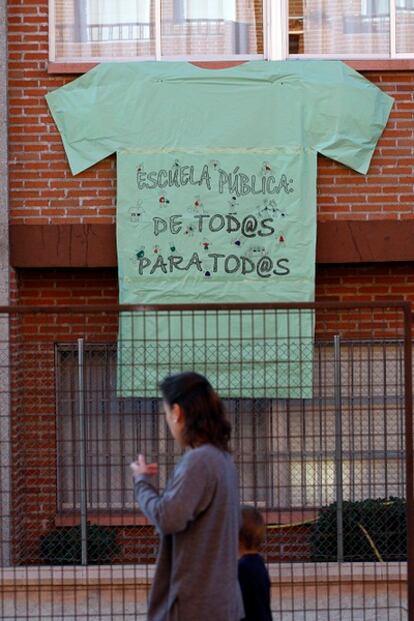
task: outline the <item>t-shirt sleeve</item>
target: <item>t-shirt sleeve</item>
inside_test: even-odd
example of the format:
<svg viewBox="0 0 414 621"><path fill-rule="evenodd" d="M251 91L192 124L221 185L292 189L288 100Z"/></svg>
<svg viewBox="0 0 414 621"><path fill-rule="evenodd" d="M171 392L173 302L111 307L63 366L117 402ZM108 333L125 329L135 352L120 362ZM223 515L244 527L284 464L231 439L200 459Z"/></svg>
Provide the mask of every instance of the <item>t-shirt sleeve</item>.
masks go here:
<svg viewBox="0 0 414 621"><path fill-rule="evenodd" d="M71 170L74 175L86 169L116 151L125 138L128 122L132 97L129 97L128 86L132 79L130 66L117 63L104 63L97 66L79 78L56 90L49 93L46 98L50 111L60 133Z"/></svg>
<svg viewBox="0 0 414 621"><path fill-rule="evenodd" d="M345 165L363 174L367 173L377 143L386 125L394 100L356 71L339 61L331 61L315 62L303 62L304 80L310 96L310 112L307 116L307 131L313 147L320 153Z"/></svg>

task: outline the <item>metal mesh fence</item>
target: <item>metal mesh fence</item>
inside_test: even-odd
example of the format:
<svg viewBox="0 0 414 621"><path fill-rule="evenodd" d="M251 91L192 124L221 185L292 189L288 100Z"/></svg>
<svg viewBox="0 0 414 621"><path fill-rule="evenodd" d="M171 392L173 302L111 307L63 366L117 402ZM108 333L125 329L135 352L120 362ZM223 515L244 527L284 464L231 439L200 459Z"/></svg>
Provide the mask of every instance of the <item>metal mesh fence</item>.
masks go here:
<svg viewBox="0 0 414 621"><path fill-rule="evenodd" d="M206 374L220 389L232 427L232 452L239 471L241 499L261 509L268 529L262 552L271 575L273 619L280 621L387 620L413 619L407 597L407 546L412 526L411 467L411 361L410 308L404 304L331 305L229 305L218 307L131 308L4 309L0 319L0 515L0 618L5 619L146 619L146 599L157 553L158 537L134 503L129 464L139 451L160 465L157 484L162 489L180 454L167 429L155 383L168 373L190 368Z"/></svg>

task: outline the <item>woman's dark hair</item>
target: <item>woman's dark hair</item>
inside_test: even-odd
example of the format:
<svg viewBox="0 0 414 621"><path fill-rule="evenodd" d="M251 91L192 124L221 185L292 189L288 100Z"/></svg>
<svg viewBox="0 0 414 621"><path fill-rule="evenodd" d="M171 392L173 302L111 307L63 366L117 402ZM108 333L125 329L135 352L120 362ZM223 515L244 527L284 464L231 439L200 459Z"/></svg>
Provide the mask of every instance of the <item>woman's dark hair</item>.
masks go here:
<svg viewBox="0 0 414 621"><path fill-rule="evenodd" d="M225 451L230 451L228 446L231 434L231 426L225 415L224 409L221 399L204 376L194 372L186 372L166 377L160 384L160 388L163 398L170 407L177 403L184 411L184 438L186 445L193 447L200 444L209 443Z"/></svg>
<svg viewBox="0 0 414 621"><path fill-rule="evenodd" d="M254 507L250 505L241 505L241 525L239 533L239 540L243 545L246 550L257 550L263 542L265 537L266 529L265 523L262 514Z"/></svg>

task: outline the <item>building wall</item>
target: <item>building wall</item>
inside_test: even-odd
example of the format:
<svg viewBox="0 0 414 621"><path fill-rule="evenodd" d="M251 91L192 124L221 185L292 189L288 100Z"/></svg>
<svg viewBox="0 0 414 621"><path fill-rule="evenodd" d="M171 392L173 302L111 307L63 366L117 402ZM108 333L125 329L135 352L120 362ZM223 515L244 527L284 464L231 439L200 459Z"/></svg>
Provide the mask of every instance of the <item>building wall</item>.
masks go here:
<svg viewBox="0 0 414 621"><path fill-rule="evenodd" d="M88 224L99 226L115 223L115 158L111 157L75 177L71 175L58 132L48 112L44 95L73 79L75 75L48 74L48 2L9 0L9 145L10 223L27 225ZM54 526L56 507L55 445L56 439L53 364L53 343L81 336L85 328L85 317L73 316L62 321L56 317L39 320L39 316L27 318L13 326L12 336L23 335L27 342L47 344L43 350L27 349L22 360L11 356L14 386L21 386L12 403L14 450L14 513L15 562L38 561L38 536ZM376 70L365 72L365 76L396 99L389 123L375 153L369 175L363 177L321 156L318 171L318 221L370 220L402 220L408 224L413 220L414 190L413 182L414 72ZM19 269L12 276L13 302L25 305L89 304L117 303L117 275L115 269L72 269L68 265L67 269ZM317 269L316 296L318 300L385 300L414 298L414 263L402 263L351 265L319 265ZM88 324L89 333L97 340L115 340L116 321L107 326L91 319ZM22 370L30 362L32 372L26 376Z"/></svg>
<svg viewBox="0 0 414 621"><path fill-rule="evenodd" d="M0 305L9 304L9 246L8 223L8 143L7 120L7 31L6 6L4 2L0 6L0 237L1 241L0 250ZM10 440L10 409L7 394L7 389L9 378L7 371L3 370L0 376L0 504L0 565L4 566L10 564L10 522L11 478L10 463L11 459ZM0 321L0 360L8 360L9 334L7 322L3 317Z"/></svg>
<svg viewBox="0 0 414 621"><path fill-rule="evenodd" d="M325 265L318 268L316 282L316 301L379 301L406 300L414 302L414 265L410 262L405 263L349 265ZM55 269L37 270L21 270L19 273L15 299L16 304L43 306L59 304L91 304L116 304L118 295L117 273L115 269L77 269L63 270Z"/></svg>
<svg viewBox="0 0 414 621"><path fill-rule="evenodd" d="M56 127L48 112L44 95L77 76L48 75L47 2L9 1L9 88L11 221L29 224L72 223L78 222L111 223L115 218L115 158L111 157L75 177L70 173ZM412 145L414 125L414 102L413 98L414 72L365 72L366 77L395 98L396 102L387 127L376 151L368 176L364 177L324 158L320 158L318 182L318 216L324 219L363 219L412 217L413 207L413 156Z"/></svg>
<svg viewBox="0 0 414 621"><path fill-rule="evenodd" d="M72 313L55 314L46 309L53 305L80 305L113 304L117 301L117 270L97 269L60 270L19 270L15 301L18 305L44 307L46 312L12 317L12 342L11 373L13 385L12 403L13 461L13 562L17 564L37 564L42 559L39 555L40 537L58 526L78 524L80 514L74 510L60 511L58 495L58 474L65 439L58 435L58 419L64 414L56 409L56 391L60 391L56 372L55 343L75 342L82 336L87 342L114 343L117 335L117 314ZM396 265L326 266L319 270L317 278L317 300L362 301L414 299L414 271L411 263L401 263ZM379 311L375 313L353 311L340 313L332 312L317 314L316 337L324 340L338 333L343 337L394 338L401 336L401 315ZM120 553L114 562L153 562L155 546L153 530L140 521L111 509L88 513L89 521L116 527ZM308 560L308 528L300 528L281 533L271 533L267 542L268 560ZM296 521L286 509L283 519L295 522L303 520L303 511ZM73 453L79 450L79 445L75 444L68 449ZM71 388L71 398L76 399L76 386Z"/></svg>
<svg viewBox="0 0 414 621"><path fill-rule="evenodd" d="M110 157L73 178L70 173L59 134L48 112L44 95L68 81L69 77L48 75L45 67L47 50L38 50L39 60L27 65L25 52L12 43L11 56L19 56L20 70L14 60L10 61L9 95L10 113L10 215L12 222L29 224L76 223L112 223L115 219L115 157ZM414 87L414 73L396 72L366 73L366 76L396 100L389 121L375 153L368 176L363 176L320 156L318 175L318 216L322 219L382 219L411 217L413 209L413 155L412 151L414 102L412 95Z"/></svg>

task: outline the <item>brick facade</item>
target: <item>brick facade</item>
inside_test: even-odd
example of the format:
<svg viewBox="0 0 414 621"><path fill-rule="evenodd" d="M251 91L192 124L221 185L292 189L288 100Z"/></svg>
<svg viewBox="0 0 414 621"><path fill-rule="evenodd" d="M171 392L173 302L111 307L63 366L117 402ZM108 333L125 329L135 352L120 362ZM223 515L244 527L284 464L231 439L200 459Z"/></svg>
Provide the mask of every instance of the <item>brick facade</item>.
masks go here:
<svg viewBox="0 0 414 621"><path fill-rule="evenodd" d="M316 283L316 301L346 301L355 300L367 302L372 301L408 300L414 302L414 267L408 263L349 265L326 265L318 267ZM28 305L45 306L59 304L92 304L117 304L118 295L117 274L115 269L88 269L52 270L23 270L19 273L13 303Z"/></svg>
<svg viewBox="0 0 414 621"><path fill-rule="evenodd" d="M48 5L47 1L9 0L9 150L10 222L31 225L75 224L80 223L113 224L115 220L115 157L110 157L75 177L70 174L59 134L48 112L44 95L71 80L75 76L48 74ZM54 381L52 376L54 343L82 335L87 319L89 332L96 341L115 340L116 320L105 325L91 317L76 317L63 321L56 316L42 322L32 317L23 320L22 334L33 342L47 343L47 349L26 351L27 360L15 360L12 355L13 383L22 384L21 369L31 356L32 376L24 376L24 390L16 393L12 404L14 445L18 458L14 463L14 507L15 562L37 562L37 538L54 525L56 504L55 454L49 450L56 442ZM364 72L366 77L396 99L387 128L378 144L368 176L364 177L320 156L318 170L318 220L410 220L414 218L413 148L414 132L414 72L382 70ZM11 271L11 297L14 303L29 305L89 304L117 303L117 275L115 269L41 269ZM318 300L414 300L414 264L408 262L353 265L319 265L317 271L316 296ZM131 536L125 528L122 532L128 547ZM46 475L43 479L38 476L47 461ZM135 552L125 556L128 560L136 558ZM38 356L38 368L32 361ZM65 3L65 10L70 10L70 3ZM42 373L42 361L46 370Z"/></svg>
<svg viewBox="0 0 414 621"><path fill-rule="evenodd" d="M47 2L19 2L11 0L9 4L9 68L10 206L10 221L28 224L75 223L81 222L110 223L115 221L115 158L111 157L75 177L70 174L59 134L48 112L44 95L71 80L72 76L48 75ZM318 216L323 219L412 218L414 199L413 176L414 72L366 72L367 78L396 99L389 122L376 151L367 178L322 157L320 159L318 182Z"/></svg>
<svg viewBox="0 0 414 621"><path fill-rule="evenodd" d="M57 433L57 419L63 414L56 411L55 343L75 342L78 337L85 337L87 342L112 343L117 339L117 314L54 314L50 313L12 317L12 342L11 371L13 389L12 410L13 447L15 456L13 464L13 562L17 564L38 564L41 560L39 553L40 537L59 526L79 523L79 514L71 511L67 517L58 511L58 466L63 444ZM14 299L16 304L35 306L116 304L118 295L116 269L74 270L21 270L17 277ZM414 271L410 263L400 263L395 265L325 266L318 270L316 288L318 301L369 301L414 300ZM340 332L342 337L395 338L401 329L401 315L393 311L371 313L357 310L349 312L324 312L317 316L316 337L326 339ZM152 528L142 523L132 524L127 514L103 510L99 519L89 515L90 521L115 526L120 552L113 562L153 562L155 558L155 540ZM269 560L307 560L309 528L305 526L287 531L269 531L265 552ZM288 513L283 516L278 513L274 520L292 521ZM300 522L302 513L298 511L298 517L295 521Z"/></svg>

